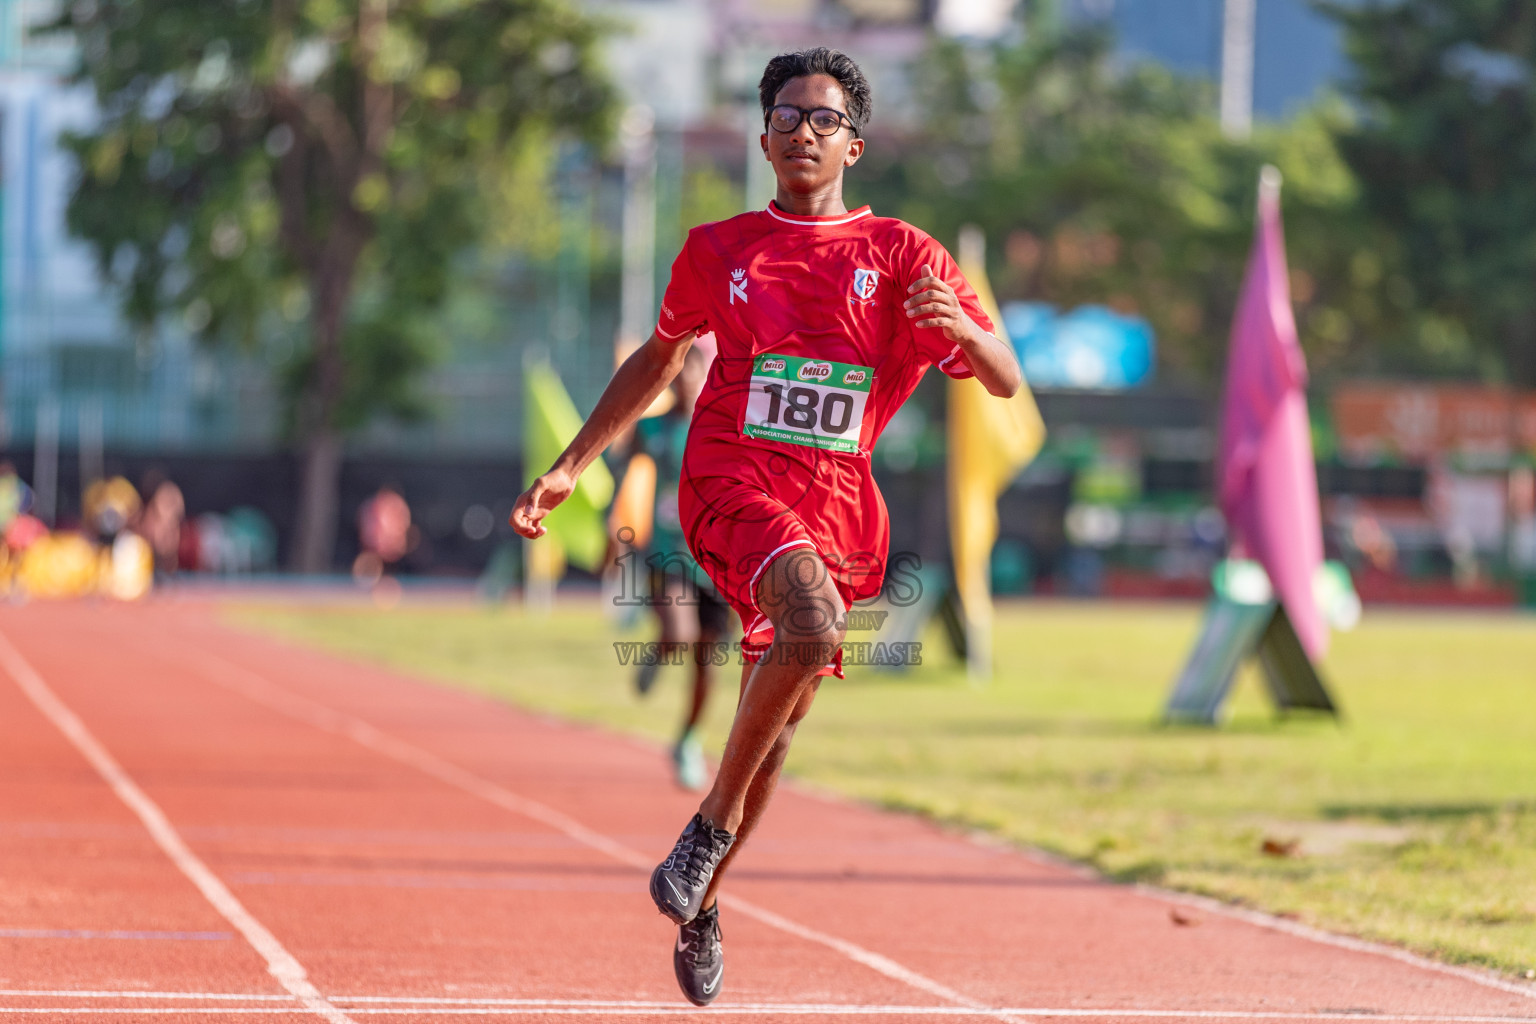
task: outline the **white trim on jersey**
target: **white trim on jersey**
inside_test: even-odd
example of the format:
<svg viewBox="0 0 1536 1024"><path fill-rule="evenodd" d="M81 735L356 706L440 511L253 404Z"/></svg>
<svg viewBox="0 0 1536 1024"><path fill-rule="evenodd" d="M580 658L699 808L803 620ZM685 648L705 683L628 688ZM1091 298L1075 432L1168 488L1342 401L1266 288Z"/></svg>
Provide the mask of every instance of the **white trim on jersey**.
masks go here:
<svg viewBox="0 0 1536 1024"><path fill-rule="evenodd" d="M782 222L799 226L840 226L873 214L872 210L866 207L839 219L813 218L798 218L778 212L771 203L765 210L769 215Z"/></svg>
<svg viewBox="0 0 1536 1024"><path fill-rule="evenodd" d="M761 610L757 604L755 594L755 586L758 580L773 558L782 552L795 547L804 546L815 548L814 542L804 539L783 543L764 558L750 579L748 589L748 596L753 608L761 614Z"/></svg>
<svg viewBox="0 0 1536 1024"><path fill-rule="evenodd" d="M670 334L664 330L658 321L655 329L656 333L669 341L678 339L692 331L696 331L696 328L692 328L681 330L675 334Z"/></svg>

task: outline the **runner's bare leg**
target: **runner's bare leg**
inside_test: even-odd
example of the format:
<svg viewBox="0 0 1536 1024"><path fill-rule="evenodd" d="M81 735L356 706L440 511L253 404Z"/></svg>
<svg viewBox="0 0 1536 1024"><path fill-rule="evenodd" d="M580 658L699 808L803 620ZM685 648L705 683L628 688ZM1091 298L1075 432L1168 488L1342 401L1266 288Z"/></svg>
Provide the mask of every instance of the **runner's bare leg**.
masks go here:
<svg viewBox="0 0 1536 1024"><path fill-rule="evenodd" d="M730 864L759 823L775 791L796 727L808 712L819 686L820 678L816 677L802 694L790 718L755 775L747 794L743 819L735 833L736 841L717 867L701 906L706 911L715 904L719 887ZM754 665L744 665L741 690L744 695L749 675Z"/></svg>
<svg viewBox="0 0 1536 1024"><path fill-rule="evenodd" d="M685 733L696 728L701 719L710 694L712 679L711 660L713 647L719 640L718 634L701 631L693 653L693 678L690 702L683 729Z"/></svg>
<svg viewBox="0 0 1536 1024"><path fill-rule="evenodd" d="M663 577L661 600L653 605L661 626L661 651L664 665L677 653L696 651L695 642L700 639L696 604L690 600L689 589L685 582L671 575ZM685 660L693 661L691 654Z"/></svg>
<svg viewBox="0 0 1536 1024"><path fill-rule="evenodd" d="M808 546L785 551L770 564L758 583L758 606L774 625L774 642L748 675L712 789L700 806L701 816L736 834L744 819L747 796L758 773L788 725L803 698L843 640L845 623L842 599L818 554Z"/></svg>

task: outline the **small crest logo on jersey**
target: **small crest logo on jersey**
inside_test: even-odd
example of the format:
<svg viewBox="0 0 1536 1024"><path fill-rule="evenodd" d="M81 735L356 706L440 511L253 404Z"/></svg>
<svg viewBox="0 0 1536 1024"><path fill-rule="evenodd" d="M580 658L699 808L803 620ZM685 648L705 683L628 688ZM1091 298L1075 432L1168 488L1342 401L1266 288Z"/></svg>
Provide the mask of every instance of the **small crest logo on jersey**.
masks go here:
<svg viewBox="0 0 1536 1024"><path fill-rule="evenodd" d="M785 360L781 358L763 360L759 368L759 372L780 372L784 370L786 365Z"/></svg>
<svg viewBox="0 0 1536 1024"><path fill-rule="evenodd" d="M856 268L853 280L853 293L861 300L868 301L872 299L877 288L879 277L878 271Z"/></svg>
<svg viewBox="0 0 1536 1024"><path fill-rule="evenodd" d="M867 379L867 371L863 370L848 370L843 376L843 383L850 385L862 384Z"/></svg>
<svg viewBox="0 0 1536 1024"><path fill-rule="evenodd" d="M798 377L803 380L811 380L822 381L827 379L831 376L832 370L831 364L826 362L806 362L798 369Z"/></svg>
<svg viewBox="0 0 1536 1024"><path fill-rule="evenodd" d="M747 271L743 268L737 268L731 272L730 295L730 303L734 304L739 297L744 304L748 302L745 277Z"/></svg>

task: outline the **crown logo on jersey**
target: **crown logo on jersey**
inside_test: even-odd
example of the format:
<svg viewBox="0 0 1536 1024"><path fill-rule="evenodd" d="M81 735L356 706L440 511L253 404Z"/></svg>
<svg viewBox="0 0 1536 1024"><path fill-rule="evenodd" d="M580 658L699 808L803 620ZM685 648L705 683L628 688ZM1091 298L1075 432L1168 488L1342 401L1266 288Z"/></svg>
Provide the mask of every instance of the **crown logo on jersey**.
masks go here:
<svg viewBox="0 0 1536 1024"><path fill-rule="evenodd" d="M745 279L747 271L743 268L736 268L731 273L731 278L729 299L731 304L735 303L738 297L744 304L748 302Z"/></svg>

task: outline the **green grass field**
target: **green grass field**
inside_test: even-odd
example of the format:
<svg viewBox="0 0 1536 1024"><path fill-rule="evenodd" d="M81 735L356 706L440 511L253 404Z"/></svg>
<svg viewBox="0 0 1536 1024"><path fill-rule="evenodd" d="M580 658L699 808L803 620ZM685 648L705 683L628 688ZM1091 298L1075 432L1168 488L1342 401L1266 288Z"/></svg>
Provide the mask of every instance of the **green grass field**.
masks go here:
<svg viewBox="0 0 1536 1024"><path fill-rule="evenodd" d="M1295 917L1331 929L1401 944L1452 962L1478 963L1521 975L1536 967L1536 616L1370 612L1358 631L1337 636L1324 668L1347 719L1274 719L1254 677L1241 679L1230 722L1217 731L1155 725L1169 683L1193 640L1199 612L1194 606L1033 603L1003 605L997 626L996 681L973 688L936 633L927 637L924 665L900 676L853 669L846 681L829 680L797 739L788 770L804 780L857 798L971 826L1091 864L1112 878L1153 882ZM504 698L514 704L669 740L683 699L683 668L667 668L648 702L635 699L611 641L642 636L617 632L594 603L565 605L546 618L475 606L410 606L399 608L242 606L231 613L242 624ZM708 748L720 749L740 671L730 666L709 717ZM1262 853L1266 840L1295 849L1285 857Z"/></svg>

